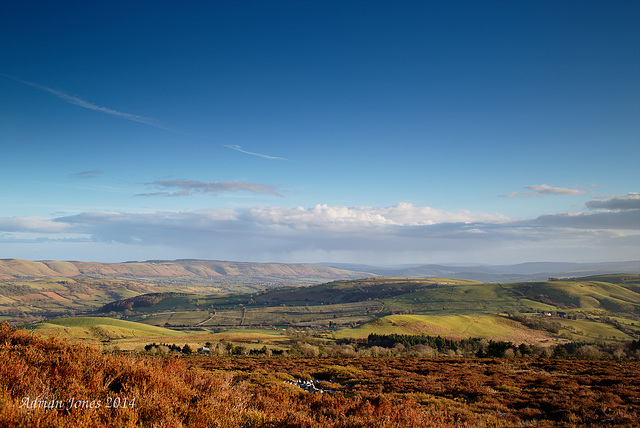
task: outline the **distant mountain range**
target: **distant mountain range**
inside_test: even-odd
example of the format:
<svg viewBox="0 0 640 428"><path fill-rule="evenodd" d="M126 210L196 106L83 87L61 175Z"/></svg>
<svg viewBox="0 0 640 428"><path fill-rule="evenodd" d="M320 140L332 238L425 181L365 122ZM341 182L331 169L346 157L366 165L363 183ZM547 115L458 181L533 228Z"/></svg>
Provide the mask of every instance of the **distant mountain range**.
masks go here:
<svg viewBox="0 0 640 428"><path fill-rule="evenodd" d="M0 259L0 280L34 279L39 278L64 277L107 278L146 281L172 285L241 284L295 285L319 283L340 279L353 279L372 275L371 273L355 272L321 265L311 264L259 263L201 260L152 260L141 262L108 263L72 261L32 261L20 259Z"/></svg>
<svg viewBox="0 0 640 428"><path fill-rule="evenodd" d="M173 260L155 260L115 263L68 261L32 261L20 259L0 259L0 280L12 280L57 277L114 278L175 285L242 284L265 284L259 289L280 285L300 285L326 282L341 279L353 279L374 276L423 278L438 277L466 279L490 283L535 281L546 280L551 277L561 278L620 273L640 274L640 261L585 263L537 262L508 265L489 265L461 266L430 264L413 266L385 267L357 264L329 263L309 264L259 263L189 259Z"/></svg>
<svg viewBox="0 0 640 428"><path fill-rule="evenodd" d="M430 264L415 266L391 267L382 267L358 264L322 263L326 266L354 271L370 272L380 276L421 278L438 277L467 279L489 283L537 281L546 280L551 277L558 278L579 277L618 273L627 273L640 274L640 261L627 261L623 262L572 263L554 262L534 262L509 265L494 265L458 266Z"/></svg>

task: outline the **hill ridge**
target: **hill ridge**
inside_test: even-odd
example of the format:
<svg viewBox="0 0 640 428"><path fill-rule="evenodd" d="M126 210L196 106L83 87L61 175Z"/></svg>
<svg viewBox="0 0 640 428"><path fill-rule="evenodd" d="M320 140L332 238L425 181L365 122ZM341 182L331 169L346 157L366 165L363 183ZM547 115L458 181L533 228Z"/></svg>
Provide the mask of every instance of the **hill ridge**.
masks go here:
<svg viewBox="0 0 640 428"><path fill-rule="evenodd" d="M96 262L43 260L37 261L14 258L0 260L0 280L11 280L27 278L66 277L85 276L94 277L98 276L135 278L139 279L146 278L173 277L210 278L236 277L241 281L245 281L241 277L246 276L254 278L261 277L266 281L277 279L292 280L304 278L315 278L323 280L328 280L358 278L373 274L306 263L266 263L186 259L180 259L171 261L155 260L141 262L133 261L112 263Z"/></svg>

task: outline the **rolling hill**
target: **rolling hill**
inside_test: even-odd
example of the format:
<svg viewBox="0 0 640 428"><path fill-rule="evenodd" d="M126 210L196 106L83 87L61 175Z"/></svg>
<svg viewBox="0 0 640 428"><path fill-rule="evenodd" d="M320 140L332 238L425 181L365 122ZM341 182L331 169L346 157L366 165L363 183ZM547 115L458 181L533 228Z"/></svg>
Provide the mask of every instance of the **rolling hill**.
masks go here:
<svg viewBox="0 0 640 428"><path fill-rule="evenodd" d="M286 328L291 327L329 330L357 337L367 330L428 331L437 330L451 336L476 333L490 337L502 337L505 323L504 316L510 314L511 335L519 335L522 329L535 329L551 336L600 338L604 340L624 340L640 336L640 330L635 321L640 314L640 274L602 274L594 276L521 282L485 283L469 279L386 277L373 277L365 273L304 264L249 263L191 260L106 263L33 261L10 259L0 261L0 318L20 324L73 315L109 316L172 329Z"/></svg>
<svg viewBox="0 0 640 428"><path fill-rule="evenodd" d="M640 275L626 274L579 278L569 281L554 281L496 284L488 284L467 280L442 279L373 278L332 282L309 287L284 288L244 294L208 295L165 293L134 297L103 306L97 313L113 315L127 311L129 319L149 324L174 328L246 328L259 327L341 329L341 337L359 337L368 332L397 331L403 334L436 332L454 337L462 335L497 338L504 337L525 337L524 330L537 330L536 337L559 337L622 341L638 337L640 330L634 321L640 313L640 295L635 291L640 283Z"/></svg>
<svg viewBox="0 0 640 428"><path fill-rule="evenodd" d="M276 287L317 284L333 280L365 277L371 274L337 269L329 267L309 264L253 263L221 261L191 260L102 263L62 261L32 261L20 259L2 259L0 263L0 321L9 321L15 324L23 324L48 318L85 313L108 303L143 294L162 292L214 293L249 292Z"/></svg>

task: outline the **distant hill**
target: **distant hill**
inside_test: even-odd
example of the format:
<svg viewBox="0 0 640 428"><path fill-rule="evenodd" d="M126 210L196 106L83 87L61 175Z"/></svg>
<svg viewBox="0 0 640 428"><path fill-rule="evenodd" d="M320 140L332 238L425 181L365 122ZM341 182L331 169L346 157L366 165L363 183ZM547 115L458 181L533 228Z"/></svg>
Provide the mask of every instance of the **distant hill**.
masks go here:
<svg viewBox="0 0 640 428"><path fill-rule="evenodd" d="M280 287L305 286L333 281L367 277L373 274L309 264L256 263L198 260L182 260L168 261L154 260L142 262L107 263L70 261L32 261L20 259L1 259L0 264L0 320L23 324L49 318L82 313L93 310L108 303L144 294L173 292L204 293L243 293Z"/></svg>
<svg viewBox="0 0 640 428"><path fill-rule="evenodd" d="M460 266L430 264L413 266L391 267L381 267L358 264L324 263L323 265L336 268L369 272L382 276L395 277L423 278L438 277L447 277L474 280L486 283L537 281L543 281L549 278L568 278L620 273L640 274L640 261L626 261L622 262L573 263L553 262L535 262L510 265L494 265Z"/></svg>
<svg viewBox="0 0 640 428"><path fill-rule="evenodd" d="M373 275L371 273L357 272L320 265L307 264L259 263L201 260L176 260L172 261L154 260L139 262L108 263L71 261L32 261L20 259L0 259L0 280L28 279L54 277L78 277L147 280L159 283L177 285L196 285L230 283L250 284L271 283L278 285L309 284L340 279L360 278Z"/></svg>

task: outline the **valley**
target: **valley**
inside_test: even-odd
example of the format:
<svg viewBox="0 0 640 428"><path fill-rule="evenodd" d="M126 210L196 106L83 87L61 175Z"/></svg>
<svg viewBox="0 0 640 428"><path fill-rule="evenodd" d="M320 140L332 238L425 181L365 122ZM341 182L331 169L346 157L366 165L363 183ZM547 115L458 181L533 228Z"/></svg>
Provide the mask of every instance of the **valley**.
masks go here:
<svg viewBox="0 0 640 428"><path fill-rule="evenodd" d="M640 338L640 274L613 274L532 282L488 283L467 279L443 278L374 277L350 278L359 274L354 271L325 271L331 275L345 274L346 278L314 283L308 273L316 271L305 266L277 266L277 272L297 272L296 281L310 281L304 286L273 284L257 286L254 282L227 288L216 279L208 285L203 285L213 266L223 262L183 262L144 263L136 269L127 264L126 277L122 266L103 266L100 271L63 263L14 261L4 265L4 276L13 275L0 283L0 315L6 321L60 337L79 338L119 349L139 350L148 343L174 340L197 348L229 337L249 350L266 346L277 350L294 343L296 334L315 338L325 347L336 341L358 341L372 334L430 335L458 340L471 338L553 346L571 341L624 343ZM231 265L245 267L233 273L241 282L245 274L276 269L272 266L256 266L227 262L226 272L232 272ZM168 273L195 271L193 263L201 267L188 286L171 283L176 277ZM252 337L254 331L267 336L268 340L255 342L242 336ZM157 277L155 283L149 278L152 266ZM47 276L67 272L75 276ZM117 323L132 323L127 329ZM148 328L157 328L156 332L147 334Z"/></svg>

